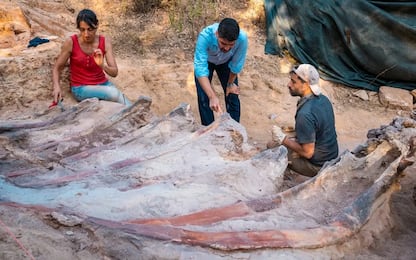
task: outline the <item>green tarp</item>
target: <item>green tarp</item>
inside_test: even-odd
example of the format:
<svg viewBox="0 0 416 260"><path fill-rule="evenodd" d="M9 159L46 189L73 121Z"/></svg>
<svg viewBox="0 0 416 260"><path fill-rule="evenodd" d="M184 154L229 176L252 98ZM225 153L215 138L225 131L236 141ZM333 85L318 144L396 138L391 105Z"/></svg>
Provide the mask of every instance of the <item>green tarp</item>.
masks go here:
<svg viewBox="0 0 416 260"><path fill-rule="evenodd" d="M265 8L267 28L267 39L265 47L265 53L281 55L286 50L301 63L310 63L319 68L322 78L352 87L375 91L381 86L389 86L411 90L416 89L416 1L376 1L354 0L265 0Z"/></svg>

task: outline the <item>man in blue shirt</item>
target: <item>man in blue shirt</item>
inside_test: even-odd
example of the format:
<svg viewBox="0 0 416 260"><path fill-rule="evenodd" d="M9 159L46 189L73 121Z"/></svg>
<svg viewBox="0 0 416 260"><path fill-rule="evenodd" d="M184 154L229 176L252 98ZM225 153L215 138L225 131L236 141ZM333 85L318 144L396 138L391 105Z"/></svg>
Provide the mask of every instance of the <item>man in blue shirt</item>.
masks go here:
<svg viewBox="0 0 416 260"><path fill-rule="evenodd" d="M226 110L235 121L240 122L240 101L239 99L240 89L238 85L238 79L237 75L242 71L245 61L248 45L248 41L247 34L239 28L237 21L231 18L225 18L220 23L216 23L206 27L201 31L197 39L194 57L194 64L195 82L197 89L199 111L202 125L210 125L214 120L214 116L213 111L222 113L222 109L218 98L211 84L214 71L216 71L225 95Z"/></svg>
<svg viewBox="0 0 416 260"><path fill-rule="evenodd" d="M332 105L328 98L321 93L319 86L319 74L313 65L307 64L301 64L293 69L290 73L290 79L288 86L291 96L300 96L295 117L295 126L296 138L288 138L279 126L273 126L272 135L275 145L284 145L289 151L288 155L289 163L288 167L300 174L311 177L317 174L326 161L334 159L338 156L338 146L334 114ZM274 145L268 145L269 148Z"/></svg>

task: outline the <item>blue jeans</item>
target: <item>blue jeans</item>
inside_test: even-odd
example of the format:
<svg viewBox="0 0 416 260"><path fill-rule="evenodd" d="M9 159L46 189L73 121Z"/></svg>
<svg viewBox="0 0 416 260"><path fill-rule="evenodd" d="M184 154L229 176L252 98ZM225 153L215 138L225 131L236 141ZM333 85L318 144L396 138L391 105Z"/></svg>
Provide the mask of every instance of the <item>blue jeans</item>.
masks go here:
<svg viewBox="0 0 416 260"><path fill-rule="evenodd" d="M230 74L230 70L228 66L228 62L218 65L208 62L209 75L208 77L210 82L212 81L214 70L217 74L224 92L225 100L226 110L235 121L240 122L240 104L239 95L231 93L227 96L225 96L228 80ZM214 120L214 116L213 112L209 106L209 99L202 88L197 78L195 76L195 82L197 90L198 102L198 106L201 120L201 124L205 126L211 124ZM238 78L236 78L234 83L238 84Z"/></svg>
<svg viewBox="0 0 416 260"><path fill-rule="evenodd" d="M71 91L77 101L81 101L88 98L97 98L101 100L111 101L120 103L129 106L131 105L131 103L120 90L117 89L115 85L112 82L108 81L104 83L99 85L86 85L74 87L74 86L71 87Z"/></svg>

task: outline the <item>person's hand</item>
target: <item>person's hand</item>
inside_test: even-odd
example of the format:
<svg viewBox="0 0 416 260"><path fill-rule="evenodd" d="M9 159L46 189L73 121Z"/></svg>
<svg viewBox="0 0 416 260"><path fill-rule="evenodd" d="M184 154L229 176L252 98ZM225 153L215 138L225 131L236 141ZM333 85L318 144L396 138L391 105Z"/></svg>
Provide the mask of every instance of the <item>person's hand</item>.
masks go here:
<svg viewBox="0 0 416 260"><path fill-rule="evenodd" d="M281 145L286 137L286 135L280 127L276 125L275 124L272 128L272 137L273 141L274 141L280 145Z"/></svg>
<svg viewBox="0 0 416 260"><path fill-rule="evenodd" d="M219 100L217 96L215 96L211 98L210 97L209 102L210 108L215 112L222 114L222 109L220 105Z"/></svg>
<svg viewBox="0 0 416 260"><path fill-rule="evenodd" d="M238 85L234 83L233 83L229 85L228 85L226 89L226 96L231 93L239 95L240 93L240 89Z"/></svg>
<svg viewBox="0 0 416 260"><path fill-rule="evenodd" d="M101 50L101 49L97 48L99 49L95 49L93 55L94 60L96 64L102 68L103 68L104 64L104 56Z"/></svg>
<svg viewBox="0 0 416 260"><path fill-rule="evenodd" d="M61 98L61 90L59 86L55 87L57 86L54 86L53 93L54 102L57 103L59 99L60 100Z"/></svg>

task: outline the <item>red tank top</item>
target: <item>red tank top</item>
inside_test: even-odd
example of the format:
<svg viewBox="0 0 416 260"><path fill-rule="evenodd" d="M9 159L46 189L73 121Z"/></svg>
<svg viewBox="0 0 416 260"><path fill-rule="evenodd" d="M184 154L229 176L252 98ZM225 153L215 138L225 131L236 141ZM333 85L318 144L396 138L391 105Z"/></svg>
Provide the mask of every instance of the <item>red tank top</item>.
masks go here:
<svg viewBox="0 0 416 260"><path fill-rule="evenodd" d="M107 79L103 69L96 64L93 57L93 54L89 55L84 52L81 48L79 44L77 35L73 35L71 36L73 43L72 51L70 59L70 74L71 86L90 85L96 85L104 83L108 80ZM98 48L105 54L105 38L100 35Z"/></svg>

